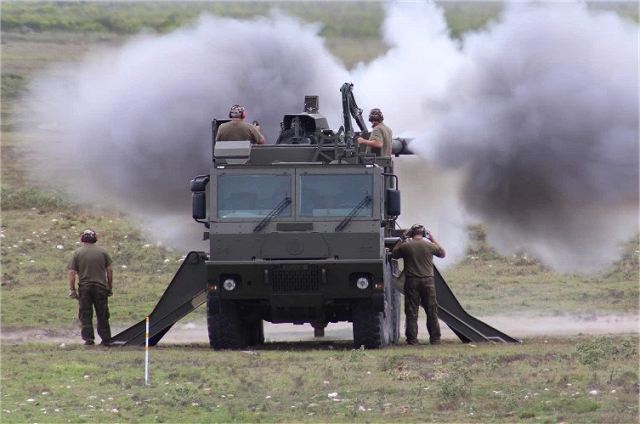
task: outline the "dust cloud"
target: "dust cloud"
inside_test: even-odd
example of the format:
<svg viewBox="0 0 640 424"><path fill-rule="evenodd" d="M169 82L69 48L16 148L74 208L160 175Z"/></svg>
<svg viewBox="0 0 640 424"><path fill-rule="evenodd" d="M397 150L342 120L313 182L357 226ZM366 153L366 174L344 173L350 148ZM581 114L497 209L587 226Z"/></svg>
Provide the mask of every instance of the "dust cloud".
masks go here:
<svg viewBox="0 0 640 424"><path fill-rule="evenodd" d="M624 334L636 335L640 332L638 315L607 315L587 317L567 314L558 316L545 316L531 315L523 316L493 315L480 317L481 320L499 328L514 337L525 340L532 337L549 337ZM269 343L294 342L312 342L324 345L339 341L349 341L353 339L352 324L347 322L329 323L325 331L325 338L315 338L311 324L298 325L292 324L274 324L264 321L267 348ZM0 336L0 342L5 345L31 343L35 340L39 343L62 343L72 345L80 343L81 339L79 330L58 330L31 329L27 330L3 330ZM208 344L206 323L192 321L184 323L177 323L163 338L160 345L168 345L190 343ZM445 325L441 325L443 339L459 343L457 336ZM401 333L404 333L405 321L401 320ZM114 334L127 328L115 328Z"/></svg>
<svg viewBox="0 0 640 424"><path fill-rule="evenodd" d="M402 158L398 161L404 195L402 225L424 222L448 249L451 262L465 253L467 223L480 221L487 226L489 241L502 252L526 251L559 270L587 272L608 265L618 257L620 243L638 231L638 56L637 25L611 13L589 11L581 4L512 5L485 29L467 34L462 41L451 40L442 9L429 2L389 4L382 34L390 49L383 55L348 71L327 51L316 27L279 14L248 21L203 16L195 25L164 35L140 35L115 51L98 53L77 64L53 70L32 85L30 104L41 124L59 129L57 139L48 140L33 171L35 179L63 187L79 200L105 202L142 219L157 235L179 247L192 248L201 228L190 220L188 180L196 174L209 172L211 118L225 116L231 103L246 104L250 119L260 119L268 140L274 141L282 115L300 110L304 94L317 94L333 128L339 127L339 86L353 80L359 105L364 108L381 107L395 135L415 137L411 147L422 159Z"/></svg>

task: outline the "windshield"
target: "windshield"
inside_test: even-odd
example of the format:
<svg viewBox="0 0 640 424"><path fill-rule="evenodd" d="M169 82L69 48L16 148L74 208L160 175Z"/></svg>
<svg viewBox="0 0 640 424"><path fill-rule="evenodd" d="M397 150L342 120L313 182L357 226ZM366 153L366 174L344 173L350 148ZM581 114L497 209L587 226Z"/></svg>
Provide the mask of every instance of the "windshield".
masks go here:
<svg viewBox="0 0 640 424"><path fill-rule="evenodd" d="M299 212L300 216L317 217L341 217L349 215L363 200L367 196L372 196L373 188L373 182L372 175L365 174L331 175L315 175L300 175L300 193ZM372 203L368 202L365 206L361 208L355 216L372 216Z"/></svg>
<svg viewBox="0 0 640 424"><path fill-rule="evenodd" d="M286 198L291 196L291 175L281 175L257 174L255 175L222 175L218 176L217 205L219 218L250 218L265 217ZM291 207L288 203L277 216L283 217L291 216Z"/></svg>

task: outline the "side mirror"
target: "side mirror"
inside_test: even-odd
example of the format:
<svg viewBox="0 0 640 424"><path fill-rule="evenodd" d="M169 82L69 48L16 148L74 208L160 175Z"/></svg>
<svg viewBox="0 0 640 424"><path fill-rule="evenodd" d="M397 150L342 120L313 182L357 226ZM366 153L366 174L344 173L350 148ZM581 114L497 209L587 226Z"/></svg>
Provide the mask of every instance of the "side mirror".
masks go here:
<svg viewBox="0 0 640 424"><path fill-rule="evenodd" d="M386 215L391 216L398 217L401 213L401 200L400 191L395 189L387 188L386 191Z"/></svg>
<svg viewBox="0 0 640 424"><path fill-rule="evenodd" d="M200 175L195 177L191 180L190 187L191 192L196 192L205 191L210 178L209 175Z"/></svg>
<svg viewBox="0 0 640 424"><path fill-rule="evenodd" d="M192 194L192 218L198 222L207 218L206 201L206 187L209 181L209 175L200 175L191 180L190 186Z"/></svg>
<svg viewBox="0 0 640 424"><path fill-rule="evenodd" d="M192 192L192 216L194 220L201 220L206 219L207 215L206 210L206 197L205 192Z"/></svg>

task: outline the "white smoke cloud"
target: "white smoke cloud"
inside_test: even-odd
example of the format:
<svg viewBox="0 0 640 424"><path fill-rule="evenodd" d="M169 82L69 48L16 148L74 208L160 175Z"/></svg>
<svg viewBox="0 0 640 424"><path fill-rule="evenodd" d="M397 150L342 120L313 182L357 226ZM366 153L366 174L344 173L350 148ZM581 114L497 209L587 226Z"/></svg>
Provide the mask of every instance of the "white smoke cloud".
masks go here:
<svg viewBox="0 0 640 424"><path fill-rule="evenodd" d="M79 200L104 202L139 217L161 237L184 248L192 247L201 229L190 219L188 182L195 175L208 173L211 154L211 118L226 118L230 106L237 103L247 106L248 119L258 119L268 140L275 141L283 113L302 111L304 94L319 94L330 118L338 118L340 99L336 94L342 82L348 79L346 71L326 49L314 26L306 25L290 17L275 14L270 17L248 21L202 16L195 25L164 35L141 35L114 51L92 55L80 63L56 69L36 81L30 103L40 121L61 128L59 138L37 148L44 150L38 156L40 164L32 169L37 179L61 185Z"/></svg>
<svg viewBox="0 0 640 424"><path fill-rule="evenodd" d="M490 241L503 252L526 250L558 269L585 271L608 264L617 257L619 243L637 231L638 179L638 85L637 26L609 13L590 13L581 5L510 6L497 22L464 38L462 44L450 38L442 10L432 3L394 3L388 7L383 33L389 52L348 72L325 48L316 28L282 15L245 21L204 16L193 26L165 35L141 35L115 51L93 55L82 62L47 73L32 88L31 104L40 122L61 128L58 139L48 141L32 170L37 178L64 187L80 200L109 200L112 205L141 218L180 247L192 247L201 228L190 220L188 180L196 174L209 172L211 118L225 116L231 103L246 104L250 119L259 119L269 141L275 139L282 114L301 110L304 94L318 94L333 127L338 127L341 82L352 80L360 107L381 107L395 135L416 137L412 145L425 162L422 166L409 157L397 161L404 197L403 225L423 221L438 237L454 261L464 253L469 214L487 225Z"/></svg>
<svg viewBox="0 0 640 424"><path fill-rule="evenodd" d="M437 169L434 165L416 156L402 156L394 159L394 171L398 177L402 196L402 213L398 220L399 224L402 228L408 228L417 222L423 224L446 250L446 257L442 260L437 258L436 265L443 268L454 264L463 257L467 249L469 217L459 196L463 175L459 171Z"/></svg>
<svg viewBox="0 0 640 424"><path fill-rule="evenodd" d="M356 88L360 106L375 107L382 107L387 122L392 125L396 135L409 136L427 131L433 123L431 117L424 113L426 101L435 102L443 99L447 85L453 74L463 63L464 59L456 43L450 39L442 10L433 3L427 2L421 4L411 3L395 3L388 8L383 28L384 41L391 47L386 54L367 64L360 64L352 73Z"/></svg>
<svg viewBox="0 0 640 424"><path fill-rule="evenodd" d="M467 176L462 188L465 207L488 227L489 242L502 252L527 251L557 269L588 272L606 266L620 256L621 243L638 231L638 26L611 13L591 14L584 6L570 5L548 7L520 5L508 8L500 21L486 30L466 36L462 51L467 61L456 73L447 90L446 101L437 103L431 110L436 124L413 146L446 166L465 170Z"/></svg>

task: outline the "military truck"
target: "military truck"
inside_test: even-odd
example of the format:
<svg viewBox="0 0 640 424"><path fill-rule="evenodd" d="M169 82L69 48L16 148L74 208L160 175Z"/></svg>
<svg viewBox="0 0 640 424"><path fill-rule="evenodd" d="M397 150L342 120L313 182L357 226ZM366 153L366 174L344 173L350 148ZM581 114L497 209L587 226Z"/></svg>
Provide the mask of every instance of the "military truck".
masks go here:
<svg viewBox="0 0 640 424"><path fill-rule="evenodd" d="M329 128L326 118L318 112L318 97L307 96L303 112L284 116L281 133L275 145L253 146L247 141L213 143L213 158L210 174L195 178L191 187L194 194L194 216L208 227L205 235L211 242L208 271L207 317L210 343L215 348L236 348L264 342L263 322L304 324L310 322L319 336L329 322L349 321L353 323L354 346L377 348L399 341L399 294L391 286L391 258L384 239L390 237L399 211L399 195L391 159L360 153L354 139L359 135L350 128L351 116L347 115L342 129L335 132ZM346 111L356 110L355 117L362 131L367 131L360 111L355 104L350 83L342 87ZM215 120L212 131L214 140L218 126L223 122Z"/></svg>
<svg viewBox="0 0 640 424"><path fill-rule="evenodd" d="M400 335L400 300L402 286L390 251L403 229L398 229L397 220L401 212L399 182L393 171L393 158L368 153L357 146L357 136L366 135L367 128L353 94L353 84L347 82L341 87L343 122L339 130L332 130L321 113L318 96L305 96L302 112L285 115L275 145L252 145L250 141L215 141L218 127L227 120L212 120L212 154L209 174L195 177L191 182L193 218L204 226L203 237L211 243L209 253L191 252L151 315L151 345L157 343L176 321L206 301L209 343L215 349L238 349L265 343L264 322L278 323L311 324L317 337L322 337L328 323L345 321L353 323L353 347L379 348L398 342ZM440 315L463 341L514 340L465 313L438 272L437 284ZM114 344L140 344L145 341L142 321L114 337ZM395 138L393 149L395 155L410 153L407 140ZM359 131L353 130L352 119L357 123Z"/></svg>

